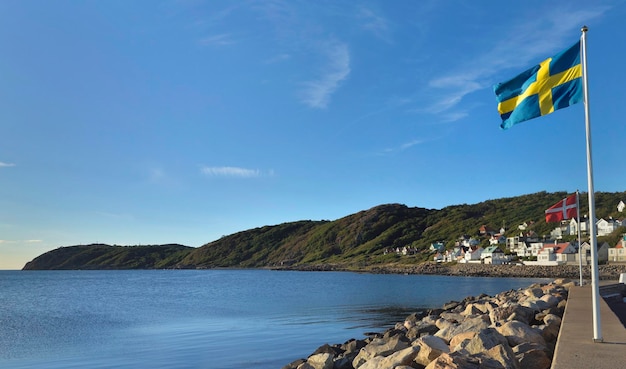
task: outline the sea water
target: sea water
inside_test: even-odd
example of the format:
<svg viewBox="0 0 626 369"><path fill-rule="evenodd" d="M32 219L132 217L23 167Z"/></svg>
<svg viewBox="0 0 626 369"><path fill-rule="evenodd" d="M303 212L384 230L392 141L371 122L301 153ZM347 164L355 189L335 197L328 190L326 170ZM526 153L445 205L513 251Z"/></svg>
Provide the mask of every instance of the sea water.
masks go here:
<svg viewBox="0 0 626 369"><path fill-rule="evenodd" d="M279 368L296 359L306 357L322 344L342 343L351 338L364 338L364 333L383 331L417 310L441 306L445 302L483 293L493 295L503 291L525 287L535 282L548 282L544 279L463 277L412 275L383 275L342 272L311 272L251 270L142 270L138 271L0 271L0 368L208 368L215 369L248 368Z"/></svg>

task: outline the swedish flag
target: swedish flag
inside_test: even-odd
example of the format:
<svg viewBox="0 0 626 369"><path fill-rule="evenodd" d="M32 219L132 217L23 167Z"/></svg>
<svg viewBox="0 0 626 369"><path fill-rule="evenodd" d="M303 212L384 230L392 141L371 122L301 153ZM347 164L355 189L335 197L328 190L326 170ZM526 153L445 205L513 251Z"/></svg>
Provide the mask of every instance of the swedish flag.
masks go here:
<svg viewBox="0 0 626 369"><path fill-rule="evenodd" d="M501 129L507 129L518 123L551 113L559 109L564 108L582 101L582 71L580 61L580 41L571 47L540 63L508 81L496 84L494 90L498 103L498 110L502 119Z"/></svg>

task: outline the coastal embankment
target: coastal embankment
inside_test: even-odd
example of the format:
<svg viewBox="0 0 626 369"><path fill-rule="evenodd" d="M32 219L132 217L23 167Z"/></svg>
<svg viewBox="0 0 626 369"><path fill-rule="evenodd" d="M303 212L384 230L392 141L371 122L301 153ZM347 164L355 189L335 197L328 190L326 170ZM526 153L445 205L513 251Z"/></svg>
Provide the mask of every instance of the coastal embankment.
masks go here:
<svg viewBox="0 0 626 369"><path fill-rule="evenodd" d="M411 369L419 368L434 369L468 369L487 368L546 369L550 368L570 288L574 287L576 283L561 279L548 284L534 284L524 289L507 291L493 296L481 295L447 303L441 308L414 313L383 333L371 333L364 339L353 339L341 344L323 345L306 358L300 359L286 365L283 369Z"/></svg>
<svg viewBox="0 0 626 369"><path fill-rule="evenodd" d="M430 262L417 264L384 264L356 266L337 264L325 264L303 265L275 268L281 270L326 271L342 271L365 272L381 274L414 274L462 276L501 277L524 278L560 278L579 279L580 273L580 267L576 265L543 266L533 265L501 265L479 264L435 263ZM599 280L618 280L621 273L626 273L626 264L599 265ZM591 266L582 266L583 278L588 281L591 277Z"/></svg>

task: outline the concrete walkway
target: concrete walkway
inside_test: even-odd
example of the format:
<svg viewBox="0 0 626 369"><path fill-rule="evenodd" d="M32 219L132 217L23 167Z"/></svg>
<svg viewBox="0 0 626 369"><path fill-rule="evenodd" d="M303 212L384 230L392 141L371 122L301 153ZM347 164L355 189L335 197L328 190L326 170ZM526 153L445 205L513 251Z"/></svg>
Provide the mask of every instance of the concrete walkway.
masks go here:
<svg viewBox="0 0 626 369"><path fill-rule="evenodd" d="M615 312L611 308L604 299L600 298L600 321L602 342L593 343L592 291L591 285L581 287L577 286L570 289L551 368L556 369L587 369L591 368L598 369L612 369L626 367L626 329ZM610 305L622 316L622 309L626 310L626 305L622 302Z"/></svg>

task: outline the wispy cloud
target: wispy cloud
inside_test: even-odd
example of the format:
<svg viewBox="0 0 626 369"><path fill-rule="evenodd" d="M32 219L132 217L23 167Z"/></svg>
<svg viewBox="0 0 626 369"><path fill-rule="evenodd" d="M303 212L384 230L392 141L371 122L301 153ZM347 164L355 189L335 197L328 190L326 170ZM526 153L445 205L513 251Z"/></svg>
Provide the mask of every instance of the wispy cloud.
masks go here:
<svg viewBox="0 0 626 369"><path fill-rule="evenodd" d="M405 150L417 145L421 144L425 142L425 140L419 139L415 139L413 140L408 142L401 145L399 149L401 150Z"/></svg>
<svg viewBox="0 0 626 369"><path fill-rule="evenodd" d="M387 42L391 42L389 27L389 23L387 19L379 14L370 9L365 7L362 7L358 10L357 17L362 23L362 28L374 34L378 38L382 40Z"/></svg>
<svg viewBox="0 0 626 369"><path fill-rule="evenodd" d="M229 33L224 33L220 34L212 35L202 38L199 43L204 46L225 46L235 44L236 42Z"/></svg>
<svg viewBox="0 0 626 369"><path fill-rule="evenodd" d="M10 163L0 162L0 167L14 167L15 165L16 164Z"/></svg>
<svg viewBox="0 0 626 369"><path fill-rule="evenodd" d="M213 177L224 177L247 178L251 178L260 177L262 174L259 169L250 169L238 167L224 166L218 167L214 167L202 166L201 169L201 173L208 176Z"/></svg>
<svg viewBox="0 0 626 369"><path fill-rule="evenodd" d="M394 147L388 147L379 151L375 154L381 156L393 154L398 152L407 150L415 146L420 145L428 141L425 139L413 139L413 140L406 142Z"/></svg>
<svg viewBox="0 0 626 369"><path fill-rule="evenodd" d="M37 239L23 240L1 240L0 238L0 245L7 244L21 244L40 243L44 241L42 240Z"/></svg>
<svg viewBox="0 0 626 369"><path fill-rule="evenodd" d="M283 62L288 60L291 59L291 55L286 53L282 53L270 58L265 61L266 64L273 64Z"/></svg>
<svg viewBox="0 0 626 369"><path fill-rule="evenodd" d="M350 72L350 55L347 44L335 41L329 43L325 46L323 51L327 58L327 62L323 67L320 75L317 79L310 81L304 83L304 87L301 93L303 102L307 105L313 108L323 109L327 107L330 101L331 96L348 76Z"/></svg>
<svg viewBox="0 0 626 369"><path fill-rule="evenodd" d="M609 7L595 7L587 9L580 9L575 11L561 10L556 10L546 13L546 16L537 18L532 22L525 21L523 24L513 25L510 33L503 34L503 40L472 60L463 59L463 65L458 70L454 70L431 79L428 84L429 94L432 98L429 102L429 107L425 109L430 113L451 119L460 119L467 112L455 112L454 110L467 95L475 91L489 87L494 83L494 79L505 70L513 70L519 72L525 67L530 67L532 63L549 56L558 51L560 47L569 46L568 41L574 42L575 31L584 23L601 16L608 11Z"/></svg>

